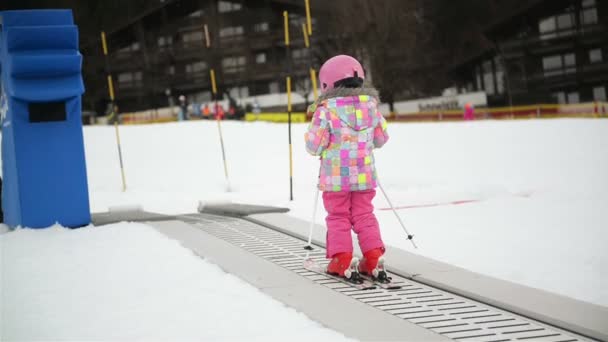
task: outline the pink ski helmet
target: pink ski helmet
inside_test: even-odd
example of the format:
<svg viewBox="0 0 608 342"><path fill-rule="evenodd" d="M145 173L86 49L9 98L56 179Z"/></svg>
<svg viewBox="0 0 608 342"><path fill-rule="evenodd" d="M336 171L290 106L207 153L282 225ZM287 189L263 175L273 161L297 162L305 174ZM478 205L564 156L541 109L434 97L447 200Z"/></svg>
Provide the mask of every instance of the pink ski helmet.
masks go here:
<svg viewBox="0 0 608 342"><path fill-rule="evenodd" d="M327 60L320 69L319 74L320 84L322 93L339 86L352 87L357 86L361 86L365 77L363 68L359 62L353 57L346 55L338 55Z"/></svg>

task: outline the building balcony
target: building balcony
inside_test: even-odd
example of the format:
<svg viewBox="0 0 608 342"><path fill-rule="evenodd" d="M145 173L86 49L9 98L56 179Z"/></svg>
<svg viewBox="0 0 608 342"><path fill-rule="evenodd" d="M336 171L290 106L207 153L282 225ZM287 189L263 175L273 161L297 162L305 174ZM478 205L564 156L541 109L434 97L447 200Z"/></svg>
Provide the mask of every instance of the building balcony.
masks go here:
<svg viewBox="0 0 608 342"><path fill-rule="evenodd" d="M608 30L605 25L601 24L595 24L597 25L585 26L579 29L573 28L561 30L520 38L513 39L498 43L505 57L520 57L525 51L540 54L567 49L573 49L577 44L588 45L599 44L608 40Z"/></svg>
<svg viewBox="0 0 608 342"><path fill-rule="evenodd" d="M608 82L608 61L604 62L584 65L545 70L531 74L527 79L528 83L533 87L544 86L551 86L574 85L580 83L589 83Z"/></svg>

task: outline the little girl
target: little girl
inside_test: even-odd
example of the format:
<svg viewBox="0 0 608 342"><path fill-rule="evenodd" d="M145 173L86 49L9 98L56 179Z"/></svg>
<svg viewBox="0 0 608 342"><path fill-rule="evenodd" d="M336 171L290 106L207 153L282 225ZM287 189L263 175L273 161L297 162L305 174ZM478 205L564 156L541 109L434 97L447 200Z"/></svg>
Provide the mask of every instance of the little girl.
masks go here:
<svg viewBox="0 0 608 342"><path fill-rule="evenodd" d="M386 121L378 110L378 93L375 89L363 87L365 75L362 66L355 58L345 55L338 55L327 60L320 69L319 76L322 94L308 109L308 113L312 115L312 121L305 136L307 150L311 155L320 156L321 166L318 186L323 193L324 206L328 214L326 218L327 230L326 245L327 257L331 259L326 272L354 280L359 277L357 271L378 278L386 278L383 256L385 249L382 240L372 201L376 193L377 179L372 150L383 146L388 139ZM351 229L356 232L363 257L361 262L353 256Z"/></svg>

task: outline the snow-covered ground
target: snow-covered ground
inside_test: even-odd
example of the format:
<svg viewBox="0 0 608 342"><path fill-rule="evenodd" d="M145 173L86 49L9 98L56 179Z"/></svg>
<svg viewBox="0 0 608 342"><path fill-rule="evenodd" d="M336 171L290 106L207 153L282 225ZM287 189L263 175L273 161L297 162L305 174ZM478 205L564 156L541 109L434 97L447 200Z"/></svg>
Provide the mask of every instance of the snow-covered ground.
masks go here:
<svg viewBox="0 0 608 342"><path fill-rule="evenodd" d="M608 236L608 152L608 120L534 120L530 121L489 121L417 124L389 124L391 140L375 154L381 182L420 248L414 251L379 190L375 203L385 242L393 246L482 273L608 307L608 252L605 247ZM187 319L178 325L183 332L155 326L167 316L151 309L155 292L171 293L159 306L216 320L229 314L210 315L210 307L196 308L192 304L208 300L203 280L206 273L211 273L228 287L251 292L244 300L267 301L263 317L246 323L263 325L267 316L275 315L291 322L272 326L281 328L273 335L257 335L262 329L243 330L244 334L263 338L281 335L300 338L300 329L333 340L336 336L231 277L221 276L221 272L143 225L119 225L112 227L67 231L55 228L47 232L16 231L0 235L3 247L3 269L13 268L12 272L3 272L3 302L12 279L38 284L39 290L50 279L63 279L67 281L50 281L56 288L93 274L105 278L98 283L91 279L78 280L76 284L83 288L75 292L55 291L57 298L31 292L31 284L18 289L22 320L28 320L37 312L51 312L59 303L85 291L101 291L105 296L98 297L100 322L84 324L103 338L143 336L197 337L199 321ZM293 125L294 201L289 201L289 153L287 124L222 122L231 191L227 193L217 123L199 121L141 126L121 127L120 132L128 190L123 194L114 127L85 127L85 140L92 212L106 211L110 206L140 204L147 211L166 213L195 213L198 201L226 201L284 206L291 208L290 215L310 220L319 161L305 153L303 143L305 124ZM50 267L52 272L38 272L53 258L60 260L92 260L94 267L67 265ZM136 255L158 252L154 259L173 258L179 261L162 267L162 272ZM62 248L50 248L35 259L25 251L48 240ZM128 318L121 336L113 335L104 328L116 325L117 320ZM111 309L103 303L114 292L121 298L121 310ZM178 279L194 273L202 276L191 281L199 286L170 281L174 270ZM77 317L86 306L72 302L76 311L67 306L57 311ZM200 338L238 338L243 336L222 335L223 323L217 323L217 335L200 335ZM131 255L114 246L129 246L135 255L126 268L118 260L129 259ZM232 301L230 293L216 290L214 300ZM323 208L320 202L317 223L323 223ZM66 248L70 239L84 248ZM54 327L60 330L65 323L56 318ZM10 314L3 303L4 324ZM149 280L140 283L132 279L139 277ZM115 276L107 270L118 266ZM37 338L30 328L28 337Z"/></svg>
<svg viewBox="0 0 608 342"><path fill-rule="evenodd" d="M407 226L416 237L419 249L412 248L392 212L388 210L377 210L385 239L388 244L475 271L602 305L608 306L608 252L604 246L608 238L608 141L608 120L558 120L494 121L406 124L394 123L389 126L391 141L376 153L378 172L384 188L396 207L423 206L398 210ZM198 201L230 201L291 207L290 214L307 220L311 218L318 161L304 152L303 139L306 124L292 125L294 163L294 201L289 202L289 154L287 124L224 122L222 126L230 181L231 192L227 193L217 123L205 121L121 128L121 136L128 190L121 194L121 182L113 127L93 127L85 129L92 211L102 211L115 204L142 204L146 210L168 213L195 212ZM379 209L387 208L388 204L379 190L374 204ZM423 207L426 204L441 204L461 200L480 200L472 203ZM323 208L319 200L318 222L323 224Z"/></svg>
<svg viewBox="0 0 608 342"><path fill-rule="evenodd" d="M58 226L42 230L22 229L2 235L2 322L0 340L8 341L109 340L196 340L201 341L234 340L281 341L287 336L300 340L346 340L343 336L321 326L300 313L263 294L259 290L202 259L150 227L142 224L120 223L106 226L68 230Z"/></svg>

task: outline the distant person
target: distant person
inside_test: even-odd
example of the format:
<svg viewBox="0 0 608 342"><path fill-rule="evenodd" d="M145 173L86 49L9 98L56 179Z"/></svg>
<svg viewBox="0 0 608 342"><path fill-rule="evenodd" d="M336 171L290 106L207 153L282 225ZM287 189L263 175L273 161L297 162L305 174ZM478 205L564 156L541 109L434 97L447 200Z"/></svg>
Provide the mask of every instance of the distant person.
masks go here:
<svg viewBox="0 0 608 342"><path fill-rule="evenodd" d="M475 120L474 110L474 106L470 103L466 103L465 106L464 110L463 119L468 121L473 120Z"/></svg>
<svg viewBox="0 0 608 342"><path fill-rule="evenodd" d="M252 107L252 112L258 114L261 112L261 109L259 104L257 100L258 99L254 99L254 101Z"/></svg>
<svg viewBox="0 0 608 342"><path fill-rule="evenodd" d="M119 114L119 109L117 105L110 102L107 106L106 111L106 115L108 124L111 124L120 123L119 120L120 119Z"/></svg>
<svg viewBox="0 0 608 342"><path fill-rule="evenodd" d="M188 120L188 106L186 101L186 97L184 95L180 95L179 98L179 103L180 101L179 107L180 105L180 110L179 121L186 120Z"/></svg>
<svg viewBox="0 0 608 342"><path fill-rule="evenodd" d="M331 258L327 272L347 279L352 282L361 282L359 272L388 282L384 266L383 256L385 249L381 236L379 224L375 216L372 201L376 193L377 179L374 162L373 149L382 147L388 139L386 121L379 111L378 106L379 99L377 90L363 86L365 75L362 66L355 58L345 55L340 55L331 58L324 63L320 70L319 76L322 94L308 109L308 114L312 116L312 121L305 136L306 148L309 153L320 158L321 163L318 187L323 193L324 206L328 214L326 218L327 230L327 258ZM351 228L357 235L363 258L360 262L354 257L351 236Z"/></svg>
<svg viewBox="0 0 608 342"><path fill-rule="evenodd" d="M218 103L213 107L215 107L214 110L215 119L220 120L222 120L224 117L224 111L222 105L219 103Z"/></svg>
<svg viewBox="0 0 608 342"><path fill-rule="evenodd" d="M204 119L209 119L210 117L211 111L208 104L205 104L201 111Z"/></svg>

